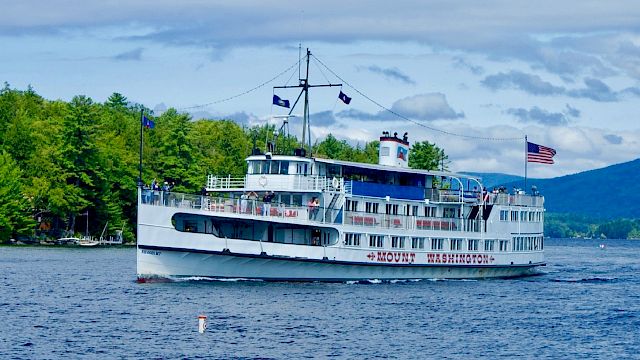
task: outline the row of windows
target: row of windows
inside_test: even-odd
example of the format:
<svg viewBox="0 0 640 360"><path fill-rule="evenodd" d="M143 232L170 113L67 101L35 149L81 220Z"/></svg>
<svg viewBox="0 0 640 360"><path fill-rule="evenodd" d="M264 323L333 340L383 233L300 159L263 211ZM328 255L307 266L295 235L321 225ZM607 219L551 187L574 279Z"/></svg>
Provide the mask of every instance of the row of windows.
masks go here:
<svg viewBox="0 0 640 360"><path fill-rule="evenodd" d="M424 206L422 207L418 205L408 204L393 204L385 203L384 210L384 214L395 215L417 216L436 217L436 206ZM364 201L364 212L374 214L380 214L380 203L371 201ZM456 218L460 217L460 208L456 207L444 207L442 217L449 218ZM360 202L352 199L347 199L345 203L345 209L348 211L361 211Z"/></svg>
<svg viewBox="0 0 640 360"><path fill-rule="evenodd" d="M352 247L360 247L364 238L368 238L368 246L372 248L385 248L386 242L390 240L390 245L391 249L405 249L408 244L410 249L425 249L425 244L428 244L427 238L421 237L389 236L375 234L345 233L344 245ZM478 251L482 248L486 252L498 251L503 252L509 251L509 240L480 239L442 238L430 238L430 250L472 251ZM513 251L538 250L543 250L543 237L515 237L513 244ZM406 241L410 239L410 244Z"/></svg>
<svg viewBox="0 0 640 360"><path fill-rule="evenodd" d="M280 161L275 160L271 161L250 161L249 165L248 174L280 174L285 175L289 174L289 161Z"/></svg>
<svg viewBox="0 0 640 360"><path fill-rule="evenodd" d="M543 237L539 236L535 237L528 236L530 237L513 237L513 251L529 251L544 250L544 242Z"/></svg>
<svg viewBox="0 0 640 360"><path fill-rule="evenodd" d="M511 221L518 222L516 221L525 222L538 222L542 221L542 212L538 211L522 211L524 210L519 211L511 210L513 211L505 210L500 210L500 221Z"/></svg>

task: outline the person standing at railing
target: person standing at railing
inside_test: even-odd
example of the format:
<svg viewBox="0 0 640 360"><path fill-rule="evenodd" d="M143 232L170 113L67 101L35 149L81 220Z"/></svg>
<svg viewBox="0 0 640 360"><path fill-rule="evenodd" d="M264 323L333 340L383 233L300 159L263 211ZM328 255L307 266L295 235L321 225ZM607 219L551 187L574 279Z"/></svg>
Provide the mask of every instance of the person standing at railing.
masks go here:
<svg viewBox="0 0 640 360"><path fill-rule="evenodd" d="M164 206L167 206L168 204L168 199L170 188L168 182L165 181L163 186L162 188L163 202Z"/></svg>
<svg viewBox="0 0 640 360"><path fill-rule="evenodd" d="M248 196L249 204L251 212L251 213L255 215L256 213L256 203L258 198L258 194L256 192L252 191L248 193Z"/></svg>
<svg viewBox="0 0 640 360"><path fill-rule="evenodd" d="M313 198L309 200L308 204L309 215L309 219L314 220L319 209L319 201L317 197L313 197Z"/></svg>
<svg viewBox="0 0 640 360"><path fill-rule="evenodd" d="M247 211L248 200L248 196L246 192L245 192L241 195L240 206L240 210L242 214L245 214Z"/></svg>
<svg viewBox="0 0 640 360"><path fill-rule="evenodd" d="M271 202L273 198L275 193L272 191L271 192L267 191L263 197L263 216L270 216L271 206Z"/></svg>

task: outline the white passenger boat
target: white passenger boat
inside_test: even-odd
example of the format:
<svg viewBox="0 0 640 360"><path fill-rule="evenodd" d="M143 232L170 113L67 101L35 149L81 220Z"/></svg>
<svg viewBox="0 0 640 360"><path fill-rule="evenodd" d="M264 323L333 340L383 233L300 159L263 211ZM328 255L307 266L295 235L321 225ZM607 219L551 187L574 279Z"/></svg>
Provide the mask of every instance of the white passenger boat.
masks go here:
<svg viewBox="0 0 640 360"><path fill-rule="evenodd" d="M247 158L248 172L243 178L209 176L206 189L211 196L138 190L138 214L137 273L139 279L182 277L198 277L309 281L341 281L371 279L441 279L511 277L535 274L538 266L544 265L543 222L544 218L543 197L538 194L526 194L522 191L487 193L480 179L468 175L408 168L409 144L407 136L400 137L385 132L380 138L379 164L371 164L307 157L305 149L296 149L293 154L255 153ZM305 95L309 87L305 79L300 81Z"/></svg>

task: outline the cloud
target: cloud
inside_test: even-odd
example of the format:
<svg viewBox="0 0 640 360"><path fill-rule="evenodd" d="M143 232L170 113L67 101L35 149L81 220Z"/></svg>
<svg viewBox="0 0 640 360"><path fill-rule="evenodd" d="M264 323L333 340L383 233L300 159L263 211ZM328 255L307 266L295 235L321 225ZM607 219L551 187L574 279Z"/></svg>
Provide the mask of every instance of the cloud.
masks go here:
<svg viewBox="0 0 640 360"><path fill-rule="evenodd" d="M141 60L142 52L145 50L141 47L138 47L138 48L125 52L118 54L112 57L114 60L123 61L139 61Z"/></svg>
<svg viewBox="0 0 640 360"><path fill-rule="evenodd" d="M586 87L582 89L569 90L566 92L569 96L577 98L588 98L595 101L602 102L613 102L618 100L618 94L612 91L610 87L600 80L591 78L584 79L584 82Z"/></svg>
<svg viewBox="0 0 640 360"><path fill-rule="evenodd" d="M618 145L622 143L623 139L622 137L614 134L606 134L608 135L603 135L603 138L611 144L616 145Z"/></svg>
<svg viewBox="0 0 640 360"><path fill-rule="evenodd" d="M512 108L505 111L508 114L512 115L517 118L519 122L526 123L535 123L546 126L567 126L571 121L571 117L579 117L580 111L568 105L567 106L564 112L550 112L535 106L529 110L521 108Z"/></svg>
<svg viewBox="0 0 640 360"><path fill-rule="evenodd" d="M561 87L555 86L549 82L542 80L539 76L528 74L518 71L511 71L508 73L500 73L486 77L481 82L481 84L493 90L512 89L518 89L534 95L552 95L565 92L565 88Z"/></svg>
<svg viewBox="0 0 640 360"><path fill-rule="evenodd" d="M477 65L473 65L469 63L463 58L459 56L457 56L453 58L453 66L456 68L469 70L472 74L477 75L482 75L484 72L484 68L481 66Z"/></svg>
<svg viewBox="0 0 640 360"><path fill-rule="evenodd" d="M336 120L332 111L324 111L322 112L321 112L309 115L309 118L312 126L318 126L323 127L330 126L336 124Z"/></svg>
<svg viewBox="0 0 640 360"><path fill-rule="evenodd" d="M511 71L507 73L503 72L485 77L480 83L486 87L493 90L517 89L533 95L545 96L558 95L564 95L575 98L584 98L593 100L599 102L615 102L620 100L621 95L626 94L634 96L640 96L640 88L631 87L618 91L612 90L607 84L600 80L592 78L588 78L584 79L584 88L569 89L561 86L556 86L549 82L543 80L537 75L528 74L518 71Z"/></svg>
<svg viewBox="0 0 640 360"><path fill-rule="evenodd" d="M393 80L397 80L404 83L414 85L417 83L407 75L403 73L397 68L382 68L376 65L372 65L367 67L359 67L359 69L363 69L369 71L373 73L380 74L388 78Z"/></svg>
<svg viewBox="0 0 640 360"><path fill-rule="evenodd" d="M464 117L464 113L456 113L449 105L444 94L440 93L432 93L426 94L417 95L398 100L392 105L391 110L411 118L425 120L450 119L455 119Z"/></svg>
<svg viewBox="0 0 640 360"><path fill-rule="evenodd" d="M395 113L408 118L418 120L432 121L437 120L454 120L465 116L463 112L456 112L448 103L444 94L440 93L430 93L426 94L421 94L408 97L398 100L391 106L390 110ZM353 109L338 112L336 116L343 118L349 118L367 121L394 120L401 120L399 117L385 110L372 114Z"/></svg>

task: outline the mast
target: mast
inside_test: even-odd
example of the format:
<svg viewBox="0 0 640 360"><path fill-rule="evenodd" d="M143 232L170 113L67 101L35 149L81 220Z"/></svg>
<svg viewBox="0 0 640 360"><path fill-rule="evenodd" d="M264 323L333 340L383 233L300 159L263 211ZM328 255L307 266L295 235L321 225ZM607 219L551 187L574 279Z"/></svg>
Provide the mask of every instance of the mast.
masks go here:
<svg viewBox="0 0 640 360"><path fill-rule="evenodd" d="M274 89L301 88L301 91L294 103L291 107L288 115L291 115L303 94L304 94L304 101L302 139L302 146L304 150L308 147L310 155L311 145L311 140L309 114L309 89L317 87L327 87L342 86L342 84L333 84L331 83L327 84L309 85L309 65L311 53L307 47L306 56L306 65L305 78L299 78L299 85L278 86L274 86Z"/></svg>

